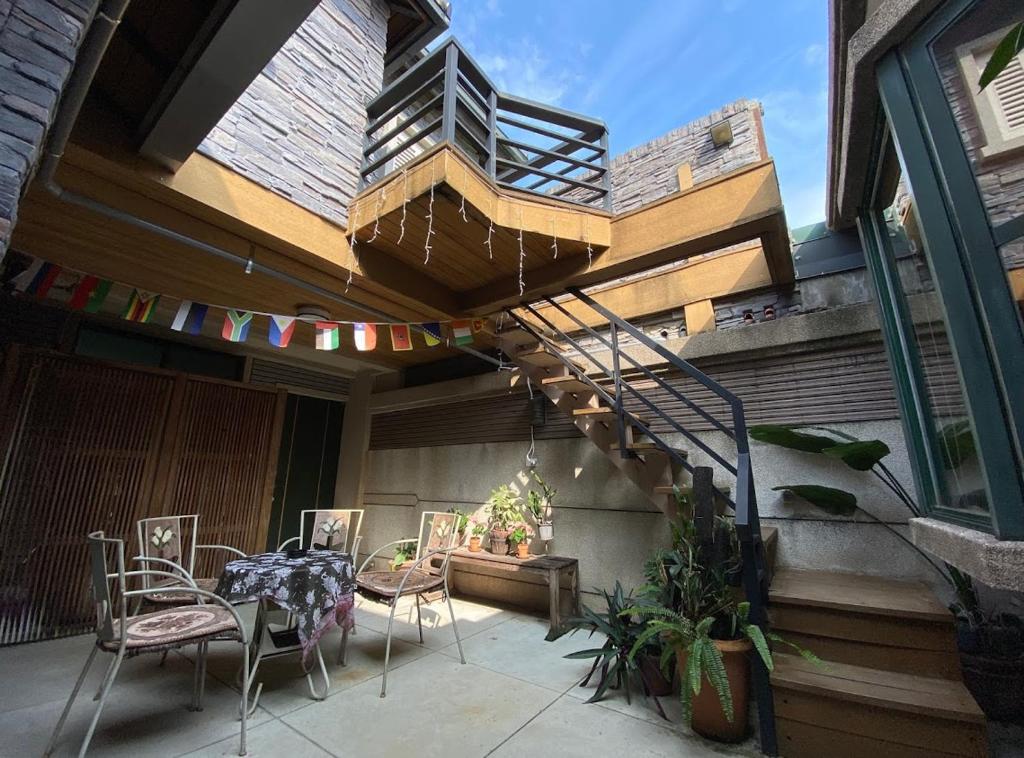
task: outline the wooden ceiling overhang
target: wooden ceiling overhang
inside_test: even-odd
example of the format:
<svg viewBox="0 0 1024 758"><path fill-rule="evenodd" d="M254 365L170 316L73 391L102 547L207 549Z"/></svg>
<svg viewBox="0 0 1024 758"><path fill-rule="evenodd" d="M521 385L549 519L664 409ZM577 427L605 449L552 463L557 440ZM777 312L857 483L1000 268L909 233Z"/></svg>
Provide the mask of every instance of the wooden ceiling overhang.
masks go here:
<svg viewBox="0 0 1024 758"><path fill-rule="evenodd" d="M585 287L613 281L679 260L709 253L733 245L757 239L771 284L787 285L795 281L787 226L773 160L754 163L626 213L613 216L596 208L498 188L459 150L443 142L359 194L350 205L349 222L355 236L358 262L353 262L360 274L383 284L378 274L413 270L437 283L464 314L487 315L514 304L562 292L568 286ZM415 285L408 281L405 286L392 275L385 283L415 298ZM426 251L428 228L431 232L429 260ZM491 249L485 244L491 227Z"/></svg>

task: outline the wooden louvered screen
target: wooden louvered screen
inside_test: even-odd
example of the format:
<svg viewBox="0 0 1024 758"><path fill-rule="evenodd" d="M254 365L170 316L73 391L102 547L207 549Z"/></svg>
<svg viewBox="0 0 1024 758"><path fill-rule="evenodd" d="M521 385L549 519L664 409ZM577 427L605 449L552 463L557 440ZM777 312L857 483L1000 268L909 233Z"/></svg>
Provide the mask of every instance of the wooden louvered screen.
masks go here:
<svg viewBox="0 0 1024 758"><path fill-rule="evenodd" d="M151 369L114 365L42 351L14 349L5 357L0 421L0 645L64 636L90 630L93 622L84 535L96 529L128 540L127 555L136 553L135 521L141 517L174 513L199 513L201 543L221 542L256 552L265 539L278 442L282 393ZM204 567L219 568L221 555Z"/></svg>
<svg viewBox="0 0 1024 758"><path fill-rule="evenodd" d="M58 355L34 354L18 362L7 396L0 502L0 644L44 639L84 631L93 623L84 535L98 528L115 537L130 538L136 521L147 513L174 381L170 375L96 364Z"/></svg>
<svg viewBox="0 0 1024 758"><path fill-rule="evenodd" d="M221 544L235 547L247 553L262 552L266 540L280 429L279 394L231 383L195 378L184 381L169 475L161 506L163 515L193 513L200 514L199 544ZM229 556L223 552L199 551L196 569L198 576L217 576Z"/></svg>

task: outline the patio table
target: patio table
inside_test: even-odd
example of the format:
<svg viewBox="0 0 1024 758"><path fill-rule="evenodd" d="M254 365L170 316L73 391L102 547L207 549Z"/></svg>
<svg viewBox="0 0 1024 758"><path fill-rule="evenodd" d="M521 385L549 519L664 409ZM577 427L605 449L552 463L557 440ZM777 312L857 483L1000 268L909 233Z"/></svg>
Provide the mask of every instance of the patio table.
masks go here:
<svg viewBox="0 0 1024 758"><path fill-rule="evenodd" d="M291 558L284 552L258 554L229 562L225 567L217 585L216 594L232 603L258 601L264 613L267 600L288 611L295 618L298 643L305 659L325 632L339 624L345 632L352 629L355 585L352 555L330 550L308 550L304 556Z"/></svg>

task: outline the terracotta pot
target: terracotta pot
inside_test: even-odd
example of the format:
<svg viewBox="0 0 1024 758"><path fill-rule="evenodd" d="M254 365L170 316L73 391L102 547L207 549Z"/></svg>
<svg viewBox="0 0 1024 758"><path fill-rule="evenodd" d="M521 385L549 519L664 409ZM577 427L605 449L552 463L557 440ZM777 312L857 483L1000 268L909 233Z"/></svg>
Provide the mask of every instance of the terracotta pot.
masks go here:
<svg viewBox="0 0 1024 758"><path fill-rule="evenodd" d="M639 665L644 682L648 686L650 695L659 697L671 695L673 691L673 682L660 669L658 657L653 655L644 655L639 658Z"/></svg>
<svg viewBox="0 0 1024 758"><path fill-rule="evenodd" d="M747 639L729 641L717 640L712 641L722 655L730 687L734 716L731 723L723 712L717 692L705 675L702 680L700 693L692 699L693 708L692 727L695 732L710 739L731 743L743 741L747 737L750 676L749 654L753 644ZM688 654L680 649L677 655L678 669L681 682L685 683L685 668Z"/></svg>
<svg viewBox="0 0 1024 758"><path fill-rule="evenodd" d="M470 552L479 552L482 550L481 543L481 537L475 535L470 537L470 540L468 548Z"/></svg>
<svg viewBox="0 0 1024 758"><path fill-rule="evenodd" d="M553 537L553 523L543 523L538 525L538 530L539 538L544 541L550 541Z"/></svg>
<svg viewBox="0 0 1024 758"><path fill-rule="evenodd" d="M509 553L509 546L508 539L509 530L505 529L492 529L490 532L490 551L497 555L505 555Z"/></svg>
<svg viewBox="0 0 1024 758"><path fill-rule="evenodd" d="M519 559L526 559L530 557L529 547L528 543L524 542L520 542L516 544L516 554Z"/></svg>

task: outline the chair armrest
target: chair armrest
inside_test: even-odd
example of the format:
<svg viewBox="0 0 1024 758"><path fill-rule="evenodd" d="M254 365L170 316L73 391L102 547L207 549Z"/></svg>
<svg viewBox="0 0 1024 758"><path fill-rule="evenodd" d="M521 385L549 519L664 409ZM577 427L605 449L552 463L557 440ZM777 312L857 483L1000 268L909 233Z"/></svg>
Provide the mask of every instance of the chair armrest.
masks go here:
<svg viewBox="0 0 1024 758"><path fill-rule="evenodd" d="M244 552L233 547L218 544L216 545L195 545L196 549L222 550L227 551L240 557L243 558L249 557Z"/></svg>
<svg viewBox="0 0 1024 758"><path fill-rule="evenodd" d="M459 548L455 546L450 548L433 550L428 553L413 563L409 569L405 571L396 591L396 598L400 597L406 583L411 574L423 563L430 560L439 555L448 554ZM447 573L445 570L444 575L446 589L447 587Z"/></svg>
<svg viewBox="0 0 1024 758"><path fill-rule="evenodd" d="M249 645L249 633L237 611L224 599L214 593L193 587L172 587L160 590L162 593L179 594L186 596L196 596L199 600L199 605L203 604L201 599L206 598L220 605L230 612L234 619L240 632L242 645ZM123 593L126 598L146 594L147 590L136 590Z"/></svg>
<svg viewBox="0 0 1024 758"><path fill-rule="evenodd" d="M277 550L279 552L284 551L287 545L293 542L297 542L301 539L298 537L293 537L280 544Z"/></svg>
<svg viewBox="0 0 1024 758"><path fill-rule="evenodd" d="M134 556L131 560L143 563L150 563L168 567L181 575L169 574L167 575L184 580L187 585L193 587L197 586L195 581L191 574L180 565L172 561L166 559L140 556ZM126 575L131 574L138 574L145 575L151 573L168 573L156 570L144 569L140 571L127 572Z"/></svg>
<svg viewBox="0 0 1024 758"><path fill-rule="evenodd" d="M357 560L359 548L362 540L362 535L357 535L353 542L352 551L353 560Z"/></svg>
<svg viewBox="0 0 1024 758"><path fill-rule="evenodd" d="M387 548L396 545L407 543L419 543L419 538L406 538L393 541L379 547L367 557L356 573L358 574L363 572L366 567L378 553Z"/></svg>

